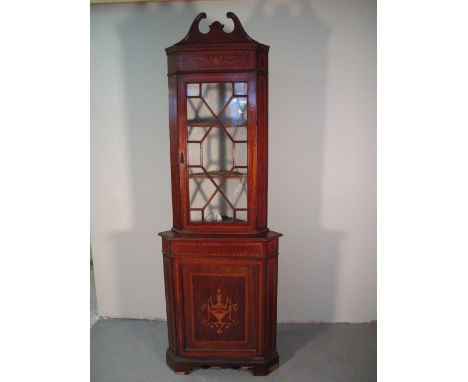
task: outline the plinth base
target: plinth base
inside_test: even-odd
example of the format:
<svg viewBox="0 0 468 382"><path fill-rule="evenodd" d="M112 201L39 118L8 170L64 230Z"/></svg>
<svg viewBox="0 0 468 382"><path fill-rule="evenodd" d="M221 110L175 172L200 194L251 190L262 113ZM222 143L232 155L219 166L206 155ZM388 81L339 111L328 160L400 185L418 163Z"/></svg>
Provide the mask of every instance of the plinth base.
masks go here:
<svg viewBox="0 0 468 382"><path fill-rule="evenodd" d="M263 376L267 375L279 366L279 357L277 351L266 357L258 357L250 359L227 359L182 357L175 355L169 348L166 353L166 363L176 374L181 375L187 374L191 371L198 368L232 368L236 369L240 368L244 369L251 370L254 376Z"/></svg>

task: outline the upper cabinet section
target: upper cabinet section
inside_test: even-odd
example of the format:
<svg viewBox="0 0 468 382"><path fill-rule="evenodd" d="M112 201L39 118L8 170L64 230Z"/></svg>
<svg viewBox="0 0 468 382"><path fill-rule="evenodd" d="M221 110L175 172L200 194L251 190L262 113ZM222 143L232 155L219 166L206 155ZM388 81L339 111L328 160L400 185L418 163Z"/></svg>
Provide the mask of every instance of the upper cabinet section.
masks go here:
<svg viewBox="0 0 468 382"><path fill-rule="evenodd" d="M173 211L173 229L178 232L192 234L224 234L229 235L242 234L257 235L267 232L267 219L268 107L267 64L268 46L258 43L247 35L236 16L230 12L226 15L235 22L232 32L225 32L222 23L213 22L208 33L199 32L199 22L207 16L202 13L197 16L185 38L178 43L167 49L169 72L169 116L171 151L171 172Z"/></svg>
<svg viewBox="0 0 468 382"><path fill-rule="evenodd" d="M199 28L200 21L206 18L206 13L200 13L193 22L187 35L178 43L166 49L168 57L168 74L206 72L251 71L267 72L268 68L267 57L269 47L254 40L246 33L239 20L231 11L225 15L234 22L234 29L230 32L224 32L224 25L217 21L211 23L208 33L202 33Z"/></svg>

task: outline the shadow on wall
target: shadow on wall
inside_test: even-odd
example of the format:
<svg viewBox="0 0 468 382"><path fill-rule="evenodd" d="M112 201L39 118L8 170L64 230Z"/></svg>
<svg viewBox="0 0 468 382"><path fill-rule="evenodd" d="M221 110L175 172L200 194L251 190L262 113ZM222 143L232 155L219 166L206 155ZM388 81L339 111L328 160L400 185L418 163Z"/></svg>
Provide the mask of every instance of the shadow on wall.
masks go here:
<svg viewBox="0 0 468 382"><path fill-rule="evenodd" d="M278 321L307 320L334 322L337 284L337 270L340 257L340 244L344 237L343 233L326 230L321 225L321 212L324 154L327 47L330 30L316 17L309 1L301 0L285 4L258 2L249 20L242 20L246 31L258 41L271 45L270 58L269 124L270 129L269 188L269 226L285 234L280 246ZM137 296L148 296L148 286L154 287L153 272L141 272L149 266L154 267L154 274L162 275L162 260L157 232L168 228L171 223L170 206L169 139L167 117L167 88L166 65L166 54L158 47L171 45L183 37L198 11L189 3L177 4L138 4L131 8L131 15L120 29L124 67L124 78L127 107L127 136L135 227L126 232L117 232L111 235L114 260L115 296L126 303L125 312L135 311L135 317L140 317L148 298L139 301ZM164 305L163 281L159 280L161 290L151 290L155 306ZM164 31L181 31L178 35L165 35ZM164 121L164 125L156 125L155 121ZM165 225L160 225L162 214Z"/></svg>
<svg viewBox="0 0 468 382"><path fill-rule="evenodd" d="M337 272L341 254L341 243L345 235L341 232L326 230L321 226L325 131L325 114L328 43L330 31L315 15L310 2L305 0L273 5L266 1L260 2L245 27L247 31L257 30L253 37L267 44L272 40L269 63L269 151L269 227L284 233L280 245L278 321L336 321L335 313L337 282Z"/></svg>
<svg viewBox="0 0 468 382"><path fill-rule="evenodd" d="M130 181L134 227L127 232L117 232L111 235L113 248L115 295L126 317L151 318L164 316L166 311L159 308L165 306L165 300L160 239L157 235L158 231L167 230L172 222L171 214L168 113L166 63L166 54L160 47L167 47L180 37L164 33L164 31L180 30L182 39L184 32L191 23L196 12L190 4L180 4L176 7L172 4L157 4L146 3L133 5L127 9L130 15L119 29L121 44L127 115L127 137ZM152 301L152 306L148 307L148 300ZM148 272L149 265L153 268Z"/></svg>

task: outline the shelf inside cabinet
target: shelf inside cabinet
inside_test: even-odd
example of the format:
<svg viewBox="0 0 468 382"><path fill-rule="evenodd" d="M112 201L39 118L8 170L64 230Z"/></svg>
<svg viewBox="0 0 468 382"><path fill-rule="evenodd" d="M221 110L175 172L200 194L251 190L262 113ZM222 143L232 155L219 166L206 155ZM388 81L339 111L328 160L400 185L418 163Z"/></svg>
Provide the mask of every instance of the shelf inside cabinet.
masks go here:
<svg viewBox="0 0 468 382"><path fill-rule="evenodd" d="M188 120L186 124L190 127L207 127L218 126L218 123L212 119L208 120ZM221 122L224 127L242 127L246 126L246 121L234 121L226 120L222 119Z"/></svg>
<svg viewBox="0 0 468 382"><path fill-rule="evenodd" d="M189 173L189 178L196 178L194 179L201 178L224 178L228 176L229 179L245 179L247 175L247 173L242 173L237 171L233 171L231 172L227 170L216 170L214 171L201 172L193 173Z"/></svg>

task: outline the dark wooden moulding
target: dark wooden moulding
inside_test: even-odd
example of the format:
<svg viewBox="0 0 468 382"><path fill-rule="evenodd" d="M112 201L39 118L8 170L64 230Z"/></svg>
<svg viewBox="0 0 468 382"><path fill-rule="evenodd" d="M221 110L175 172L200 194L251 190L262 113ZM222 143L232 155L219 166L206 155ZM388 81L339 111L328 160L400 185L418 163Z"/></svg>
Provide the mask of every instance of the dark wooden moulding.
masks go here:
<svg viewBox="0 0 468 382"><path fill-rule="evenodd" d="M267 229L268 101L268 46L258 43L247 35L237 17L230 11L227 15L235 24L231 33L224 32L222 23L213 22L207 34L200 33L199 22L207 16L203 12L196 17L186 37L178 43L166 49L168 60L170 144L172 186L173 226L171 231L161 232L165 282L169 344L166 354L166 360L169 367L179 374L184 374L197 367L225 367L250 369L254 375L266 375L278 366L279 359L276 347L276 330L278 255L278 238L282 235ZM186 83L191 82L229 82L243 81L248 83L248 212L248 220L241 224L235 221L216 223L195 223L190 221L188 185L187 152L185 132L186 126ZM207 306L217 301L229 307L229 313L219 320L210 318Z"/></svg>

